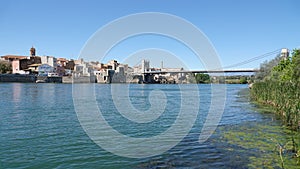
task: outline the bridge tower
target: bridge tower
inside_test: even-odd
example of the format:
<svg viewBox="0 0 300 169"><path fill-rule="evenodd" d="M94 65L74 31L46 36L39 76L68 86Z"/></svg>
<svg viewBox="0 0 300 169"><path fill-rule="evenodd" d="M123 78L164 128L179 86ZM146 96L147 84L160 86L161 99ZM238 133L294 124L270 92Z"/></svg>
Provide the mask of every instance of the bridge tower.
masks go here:
<svg viewBox="0 0 300 169"><path fill-rule="evenodd" d="M289 50L287 48L283 48L282 50L281 48L281 55L280 53L281 57L282 58L286 60L289 56Z"/></svg>
<svg viewBox="0 0 300 169"><path fill-rule="evenodd" d="M141 70L143 75L143 82L145 83L149 83L149 78L150 80L149 76L150 75L145 73L148 72L150 68L150 61L143 59L142 62L141 66Z"/></svg>

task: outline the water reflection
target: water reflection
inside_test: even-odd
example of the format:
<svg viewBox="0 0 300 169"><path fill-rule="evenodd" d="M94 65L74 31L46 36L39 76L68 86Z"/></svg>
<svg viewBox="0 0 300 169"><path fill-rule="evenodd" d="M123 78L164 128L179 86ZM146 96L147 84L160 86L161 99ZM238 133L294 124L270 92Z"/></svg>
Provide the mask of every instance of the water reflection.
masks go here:
<svg viewBox="0 0 300 169"><path fill-rule="evenodd" d="M21 92L22 84L20 83L13 83L12 86L12 90L13 102L15 103L19 103L21 100L20 95L21 97Z"/></svg>

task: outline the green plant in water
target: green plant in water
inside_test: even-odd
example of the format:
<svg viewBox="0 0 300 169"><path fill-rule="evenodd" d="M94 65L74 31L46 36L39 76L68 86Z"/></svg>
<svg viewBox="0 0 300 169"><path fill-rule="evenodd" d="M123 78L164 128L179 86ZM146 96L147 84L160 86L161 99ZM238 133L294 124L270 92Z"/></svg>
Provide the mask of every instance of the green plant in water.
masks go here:
<svg viewBox="0 0 300 169"><path fill-rule="evenodd" d="M248 167L251 168L298 168L300 167L298 154L300 151L298 144L300 140L300 136L299 133L295 134L290 130L286 128L278 126L267 125L259 124L249 125L231 127L228 129L224 127L223 130L226 132L223 132L222 140L227 143L233 146L239 146L244 153L248 153L250 154ZM232 148L228 148L229 151Z"/></svg>
<svg viewBox="0 0 300 169"><path fill-rule="evenodd" d="M293 82L285 82L271 81L267 81L265 82L260 82L256 83L252 86L251 93L251 99L258 102L263 104L267 104L271 105L275 107L277 113L290 128L294 130L299 130L300 118L300 82L295 83Z"/></svg>

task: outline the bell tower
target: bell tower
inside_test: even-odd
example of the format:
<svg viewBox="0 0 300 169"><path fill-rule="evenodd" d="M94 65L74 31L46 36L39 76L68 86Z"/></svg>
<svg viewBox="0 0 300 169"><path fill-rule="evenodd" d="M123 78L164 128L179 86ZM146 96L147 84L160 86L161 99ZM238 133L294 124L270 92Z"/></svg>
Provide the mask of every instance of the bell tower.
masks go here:
<svg viewBox="0 0 300 169"><path fill-rule="evenodd" d="M36 56L36 50L32 45L32 48L30 50L30 57L32 57Z"/></svg>

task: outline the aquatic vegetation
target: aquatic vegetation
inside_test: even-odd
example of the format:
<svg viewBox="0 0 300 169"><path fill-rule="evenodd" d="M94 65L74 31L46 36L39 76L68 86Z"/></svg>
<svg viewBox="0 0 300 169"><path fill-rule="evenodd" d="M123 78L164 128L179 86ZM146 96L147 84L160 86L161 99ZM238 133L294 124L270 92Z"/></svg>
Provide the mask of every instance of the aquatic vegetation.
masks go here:
<svg viewBox="0 0 300 169"><path fill-rule="evenodd" d="M279 126L273 126L270 124L257 124L253 124L238 126L227 126L220 129L223 133L221 138L223 142L229 143L229 148L226 149L229 151L241 151L241 153L246 153L250 154L248 166L250 168L300 168L298 152L297 150L299 145L300 138L300 134L298 132L295 134L287 128ZM238 146L238 148L235 147Z"/></svg>

